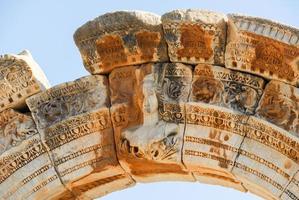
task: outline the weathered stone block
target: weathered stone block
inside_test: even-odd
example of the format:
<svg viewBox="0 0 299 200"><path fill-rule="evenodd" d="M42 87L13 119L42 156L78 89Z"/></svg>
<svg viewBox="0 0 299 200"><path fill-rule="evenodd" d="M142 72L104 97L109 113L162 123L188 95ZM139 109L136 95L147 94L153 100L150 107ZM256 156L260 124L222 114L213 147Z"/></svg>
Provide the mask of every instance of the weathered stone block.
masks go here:
<svg viewBox="0 0 299 200"><path fill-rule="evenodd" d="M18 113L12 110L6 110L0 113L1 130L0 141L0 146L1 150L0 155L0 199L6 200L11 199L11 200L20 199L58 199L61 195L68 199L74 196L67 190L61 182L49 157L47 151L46 146L41 142L34 122L30 116Z"/></svg>
<svg viewBox="0 0 299 200"><path fill-rule="evenodd" d="M131 12L127 11L118 11L120 12L108 13L97 18L87 23L78 29L74 35L74 39L80 51L86 69L93 74L103 73L107 73L118 67L144 63L149 62L164 62L168 60L167 50L167 46L164 39L160 16L151 13L138 11Z"/></svg>
<svg viewBox="0 0 299 200"><path fill-rule="evenodd" d="M170 60L173 62L180 62L194 64L200 63L224 65L224 55L226 35L226 19L225 15L209 11L186 9L188 10L177 10L167 13L162 16L162 22L165 34L165 38L168 45L168 49Z"/></svg>
<svg viewBox="0 0 299 200"><path fill-rule="evenodd" d="M158 99L156 93L159 73L163 67L159 64L147 64L140 67L132 66L113 70L109 77L110 83L112 108L111 109L113 123L114 127L119 161L124 168L131 174L135 180L142 182L168 180L192 180L192 176L185 170L181 160L181 153L184 125L170 124L159 120L158 109Z"/></svg>
<svg viewBox="0 0 299 200"><path fill-rule="evenodd" d="M228 15L228 34L225 58L225 63L226 67L248 72L262 76L268 79L275 79L294 85L299 85L299 67L299 30L294 28L273 22L269 20L259 18L236 15Z"/></svg>
<svg viewBox="0 0 299 200"><path fill-rule="evenodd" d="M270 81L265 88L264 93L259 103L259 107L257 109L257 116L258 116L284 129L295 136L299 137L299 89L290 85L277 81Z"/></svg>
<svg viewBox="0 0 299 200"><path fill-rule="evenodd" d="M108 107L110 105L109 98L107 91L107 87L108 83L106 77L97 75L83 77L71 82L61 84L53 87L41 93L35 95L27 99L26 102L32 113L32 115L37 124L38 129L43 129L63 120L69 117L88 112L97 109L104 107Z"/></svg>
<svg viewBox="0 0 299 200"><path fill-rule="evenodd" d="M124 171L120 166L116 157L115 147L113 135L113 131L108 108L101 108L101 109L74 116L46 128L42 136L46 144L49 148L52 154L53 161L62 180L71 191L78 196L86 196L93 199L114 191L126 188L130 185L135 184L132 180ZM114 188L108 185L109 183L118 186ZM83 193L87 191L87 195Z"/></svg>
<svg viewBox="0 0 299 200"><path fill-rule="evenodd" d="M246 127L246 136L242 144L237 158L235 162L232 172L238 179L242 181L244 186L251 192L256 194L266 199L278 199L282 192L294 175L298 170L299 148L299 140L284 130L279 128L272 124L258 118L251 116L247 122Z"/></svg>
<svg viewBox="0 0 299 200"><path fill-rule="evenodd" d="M225 107L230 108L245 114L254 114L256 108L263 92L264 84L264 80L258 77L253 76L249 74L242 73L226 69L226 68L215 66L210 65L198 64L194 69L192 85L192 89L190 97L190 102L202 102L206 103Z"/></svg>
<svg viewBox="0 0 299 200"><path fill-rule="evenodd" d="M13 54L8 54L0 56L0 111L10 108L22 109L26 107L25 100L26 98L43 90L49 87L49 84L45 76L42 71L37 64L33 59L31 55L28 51L24 51L17 55Z"/></svg>
<svg viewBox="0 0 299 200"><path fill-rule="evenodd" d="M236 157L237 157L239 148L245 136L245 124L248 118L248 116L235 113L228 109L201 103L188 103L186 106L186 128L184 137L183 156L183 162L187 167L195 176L197 180L207 183L221 185L235 188L242 191L246 191L246 189L242 186L240 181L231 173Z"/></svg>
<svg viewBox="0 0 299 200"><path fill-rule="evenodd" d="M298 200L299 198L298 192L299 190L299 170L289 183L287 187L285 189L283 193L280 198L282 200Z"/></svg>
<svg viewBox="0 0 299 200"><path fill-rule="evenodd" d="M114 138L109 109L108 84L106 77L102 76L87 76L76 80L56 86L42 93L33 96L27 99L27 103L37 124L42 139L48 148L58 173L65 185L77 196L92 199L116 190L123 189L134 183L130 176L120 167L116 157Z"/></svg>

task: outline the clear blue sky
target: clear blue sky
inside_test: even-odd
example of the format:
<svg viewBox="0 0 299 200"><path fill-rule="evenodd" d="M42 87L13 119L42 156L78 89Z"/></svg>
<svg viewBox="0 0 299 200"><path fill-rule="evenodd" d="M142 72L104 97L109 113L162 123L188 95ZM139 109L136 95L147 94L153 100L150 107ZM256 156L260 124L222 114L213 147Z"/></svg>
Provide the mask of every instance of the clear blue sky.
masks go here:
<svg viewBox="0 0 299 200"><path fill-rule="evenodd" d="M0 54L9 53L18 53L24 49L28 49L44 71L52 85L72 80L88 74L84 68L78 51L73 41L73 34L76 29L87 21L107 12L119 10L144 10L162 14L168 11L179 8L199 8L228 13L241 13L254 16L258 16L282 22L299 28L299 0L207 0L108 0L18 0L0 0ZM177 200L185 199L192 200L203 200L207 199L212 200L220 199L225 200L253 200L260 199L250 194L245 194L226 188L193 183L165 183L140 184L127 190L111 194L101 199L108 200L133 199L152 200L168 199Z"/></svg>

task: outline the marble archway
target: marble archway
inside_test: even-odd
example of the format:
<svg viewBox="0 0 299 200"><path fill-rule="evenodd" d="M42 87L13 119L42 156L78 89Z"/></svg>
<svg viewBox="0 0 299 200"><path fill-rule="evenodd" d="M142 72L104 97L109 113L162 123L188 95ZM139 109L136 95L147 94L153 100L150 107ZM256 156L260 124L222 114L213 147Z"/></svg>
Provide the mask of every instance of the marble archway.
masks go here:
<svg viewBox="0 0 299 200"><path fill-rule="evenodd" d="M0 58L0 119L1 123L0 150L0 199L91 199L132 186L137 182L174 181L202 182L230 187L244 192L248 191L266 199L298 199L299 193L299 89L299 33L297 29L264 19L235 15L224 15L212 12L195 10L177 10L164 14L161 18L154 14L143 12L118 12L106 14L86 23L75 32L74 37L86 68L92 75L49 88L46 78L28 51L15 55L5 55Z"/></svg>

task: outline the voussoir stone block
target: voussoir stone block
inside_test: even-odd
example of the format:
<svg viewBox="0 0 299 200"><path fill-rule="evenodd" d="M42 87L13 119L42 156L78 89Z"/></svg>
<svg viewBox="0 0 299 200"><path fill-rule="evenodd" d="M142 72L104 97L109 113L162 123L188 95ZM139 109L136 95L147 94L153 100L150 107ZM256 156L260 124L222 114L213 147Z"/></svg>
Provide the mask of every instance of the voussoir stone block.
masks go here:
<svg viewBox="0 0 299 200"><path fill-rule="evenodd" d="M39 92L49 87L49 84L45 76L42 71L38 65L34 60L29 52L26 50L17 55L13 54L0 55L0 111L2 111L9 108L22 109L26 106L25 99L30 96Z"/></svg>
<svg viewBox="0 0 299 200"><path fill-rule="evenodd" d="M299 170L289 183L288 185L285 189L283 193L280 198L282 200L298 200L299 198L298 194L299 188Z"/></svg>
<svg viewBox="0 0 299 200"><path fill-rule="evenodd" d="M53 87L41 93L32 96L26 100L26 102L31 112L33 117L37 124L38 129L43 129L70 117L73 116L104 107L108 107L110 105L109 98L107 91L108 82L106 77L99 75L89 75L91 76L86 76L73 81L61 84Z"/></svg>
<svg viewBox="0 0 299 200"><path fill-rule="evenodd" d="M256 108L261 97L263 93L264 83L264 79L248 74L230 70L223 67L215 66L204 64L198 64L194 69L192 85L192 90L189 98L190 102L200 102L226 107L245 114L254 114Z"/></svg>
<svg viewBox="0 0 299 200"><path fill-rule="evenodd" d="M164 37L161 23L160 16L151 13L138 11L120 11L118 12L108 13L88 22L77 30L74 35L74 39L80 51L86 69L93 74L107 73L118 67L151 62L164 62L168 60L167 47Z"/></svg>
<svg viewBox="0 0 299 200"><path fill-rule="evenodd" d="M158 100L156 93L159 73L163 67L161 64L146 64L139 67L135 66L130 66L113 70L109 76L111 95L111 101L112 105L111 110L112 120L114 128L118 157L121 164L133 177L137 182L143 182L169 180L193 180L191 175L185 170L181 160L181 153L183 133L183 126L180 127L176 124L170 124L159 120L158 109Z"/></svg>
<svg viewBox="0 0 299 200"><path fill-rule="evenodd" d="M67 190L61 182L48 155L46 147L41 141L34 122L30 115L21 114L10 109L0 113L1 132L0 137L0 199L7 200L36 199L60 199L60 197L70 198L74 198L71 192Z"/></svg>
<svg viewBox="0 0 299 200"><path fill-rule="evenodd" d="M106 194L111 192L125 188L134 184L134 182L128 174L123 170L119 164L116 156L114 138L109 109L108 85L107 78L103 76L96 75L92 76L88 76L66 83L56 86L42 93L37 94L27 99L27 103L37 124L42 139L49 150L58 173L62 181L76 196L86 199L92 199Z"/></svg>
<svg viewBox="0 0 299 200"><path fill-rule="evenodd" d="M194 64L200 63L224 65L224 55L226 35L226 17L222 14L209 11L188 9L186 10L175 10L165 14L162 17L162 22L165 34L165 38L168 45L168 52L171 62L180 62Z"/></svg>
<svg viewBox="0 0 299 200"><path fill-rule="evenodd" d="M241 183L231 172L240 147L245 136L246 121L248 120L248 116L237 113L225 108L201 103L190 102L186 104L186 128L184 137L183 158L183 162L187 167L195 176L197 180L205 183L221 185L234 188L241 191L246 191L246 190Z"/></svg>
<svg viewBox="0 0 299 200"><path fill-rule="evenodd" d="M228 15L228 34L225 58L225 66L234 69L256 74L264 77L268 79L274 79L298 86L299 82L299 30L291 27L273 22L269 20L259 18L236 15Z"/></svg>
<svg viewBox="0 0 299 200"><path fill-rule="evenodd" d="M252 116L251 115L246 124L246 131L245 129L246 136L239 150L239 153L234 165L232 172L238 179L242 181L243 185L251 192L266 199L278 199L299 168L299 142L298 138L290 134L286 131L268 122Z"/></svg>
<svg viewBox="0 0 299 200"><path fill-rule="evenodd" d="M271 80L267 85L265 89L257 110L257 116L258 116L284 129L295 136L299 137L299 89L297 88L279 81Z"/></svg>

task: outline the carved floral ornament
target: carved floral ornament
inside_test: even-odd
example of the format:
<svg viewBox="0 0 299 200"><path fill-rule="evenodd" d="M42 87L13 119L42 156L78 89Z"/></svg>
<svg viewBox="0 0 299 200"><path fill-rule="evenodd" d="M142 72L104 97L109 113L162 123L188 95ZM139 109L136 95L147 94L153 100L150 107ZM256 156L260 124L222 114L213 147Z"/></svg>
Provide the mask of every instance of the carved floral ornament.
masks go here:
<svg viewBox="0 0 299 200"><path fill-rule="evenodd" d="M74 33L74 40L81 54L84 65L91 75L50 88L42 71L27 51L17 54L0 56L0 199L93 199L134 185L138 182L169 181L196 181L230 187L243 192L251 192L265 199L299 200L299 88L299 33L298 29L260 18L235 15L225 15L214 12L188 9L169 12L161 17L151 13L122 11L105 14L82 26Z"/></svg>

